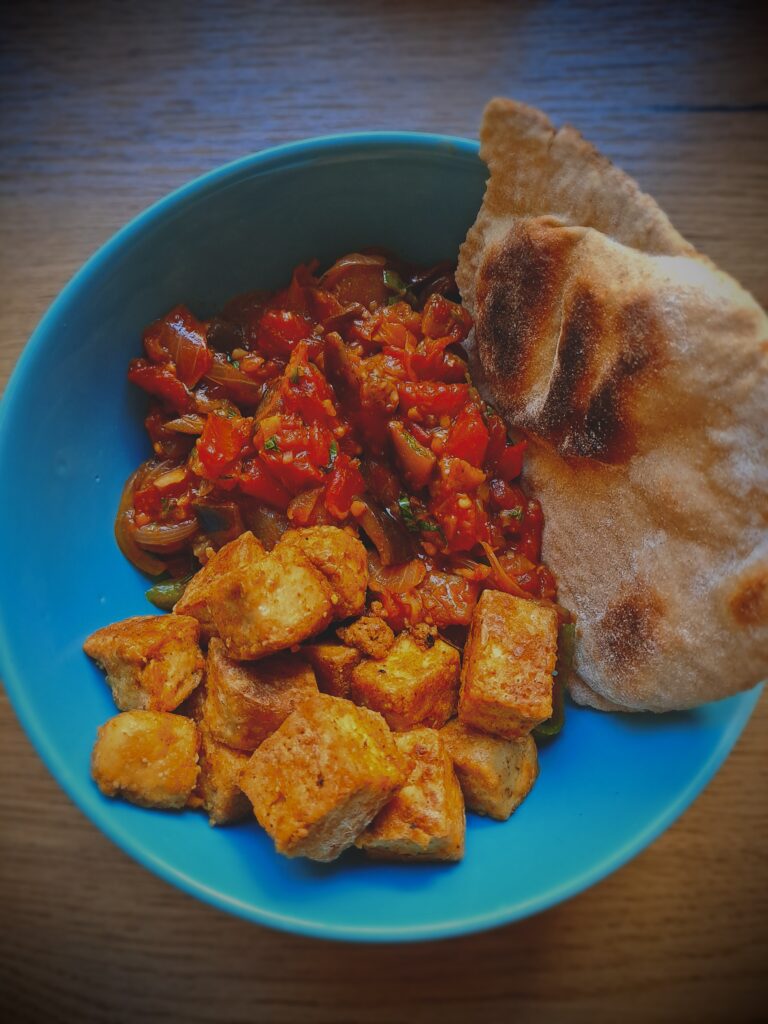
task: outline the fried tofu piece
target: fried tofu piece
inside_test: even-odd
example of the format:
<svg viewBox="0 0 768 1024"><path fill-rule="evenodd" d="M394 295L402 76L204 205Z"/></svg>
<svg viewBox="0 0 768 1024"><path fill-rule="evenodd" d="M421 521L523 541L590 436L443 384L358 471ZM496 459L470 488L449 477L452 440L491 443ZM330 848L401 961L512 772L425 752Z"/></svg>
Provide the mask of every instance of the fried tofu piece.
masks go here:
<svg viewBox="0 0 768 1024"><path fill-rule="evenodd" d="M364 661L353 669L350 696L356 702L381 713L394 731L406 731L421 725L440 728L455 712L459 686L460 658L458 651L442 640L431 637L432 643L422 646L408 633L401 633L386 658L378 661Z"/></svg>
<svg viewBox="0 0 768 1024"><path fill-rule="evenodd" d="M174 613L193 616L200 622L202 638L209 639L215 632L215 627L208 606L208 596L215 585L226 573L258 563L265 554L264 548L257 538L250 532L245 532L216 552L200 570L190 580L181 599L174 606Z"/></svg>
<svg viewBox="0 0 768 1024"><path fill-rule="evenodd" d="M249 753L229 747L217 741L205 727L201 731L200 758L200 773L197 785L196 794L212 825L222 825L236 822L247 817L250 811L250 802L239 787L240 774L250 758Z"/></svg>
<svg viewBox="0 0 768 1024"><path fill-rule="evenodd" d="M206 727L217 741L230 747L251 752L274 732L301 701L316 694L318 690L313 670L299 655L286 654L274 655L256 662L244 663L228 658L223 641L212 637L209 646L206 667L206 682L207 694L203 711L203 719Z"/></svg>
<svg viewBox="0 0 768 1024"><path fill-rule="evenodd" d="M484 590L475 609L465 650L459 706L459 718L464 724L510 739L521 738L552 715L553 672L555 668L558 626L555 608L493 590Z"/></svg>
<svg viewBox="0 0 768 1024"><path fill-rule="evenodd" d="M255 660L297 644L325 629L335 616L332 590L325 577L296 550L279 546L256 564L229 572L215 583L209 594L208 605L216 632L226 644L228 655L239 660Z"/></svg>
<svg viewBox="0 0 768 1024"><path fill-rule="evenodd" d="M345 645L355 648L367 657L375 659L382 659L386 657L395 642L395 634L387 623L378 616L363 616L352 623L336 630L337 635Z"/></svg>
<svg viewBox="0 0 768 1024"><path fill-rule="evenodd" d="M440 730L440 734L450 755L469 810L501 821L507 820L529 793L538 775L538 761L536 745L531 735L515 740L508 740L473 729L454 719Z"/></svg>
<svg viewBox="0 0 768 1024"><path fill-rule="evenodd" d="M109 797L120 796L133 803L146 807L177 809L186 806L195 788L199 772L198 757L199 735L195 723L180 715L157 711L133 710L116 715L100 727L92 755L92 775L102 793Z"/></svg>
<svg viewBox="0 0 768 1024"><path fill-rule="evenodd" d="M105 671L115 703L120 710L141 710L172 711L199 685L203 673L204 659L198 644L200 629L198 621L188 616L171 614L133 617L99 629L84 642L83 649Z"/></svg>
<svg viewBox="0 0 768 1024"><path fill-rule="evenodd" d="M352 670L361 660L360 652L341 644L325 642L303 645L300 653L314 670L319 690L333 696L345 698L349 695L352 677Z"/></svg>
<svg viewBox="0 0 768 1024"><path fill-rule="evenodd" d="M463 796L449 755L439 733L435 729L421 728L395 735L395 743L408 762L408 775L406 781L356 841L356 846L375 859L457 861L463 857L465 837L465 810Z"/></svg>
<svg viewBox="0 0 768 1024"><path fill-rule="evenodd" d="M406 778L406 765L383 718L377 714L330 695L320 694L304 702L252 755L241 776L241 786L253 805L255 816L274 841L277 851L289 857L303 856L322 862L332 861L350 846Z"/></svg>
<svg viewBox="0 0 768 1024"><path fill-rule="evenodd" d="M367 552L359 539L342 529L331 526L318 526L293 530L285 532L278 545L278 550L285 552L296 549L328 580L334 595L334 618L342 619L361 614L364 609L368 578Z"/></svg>

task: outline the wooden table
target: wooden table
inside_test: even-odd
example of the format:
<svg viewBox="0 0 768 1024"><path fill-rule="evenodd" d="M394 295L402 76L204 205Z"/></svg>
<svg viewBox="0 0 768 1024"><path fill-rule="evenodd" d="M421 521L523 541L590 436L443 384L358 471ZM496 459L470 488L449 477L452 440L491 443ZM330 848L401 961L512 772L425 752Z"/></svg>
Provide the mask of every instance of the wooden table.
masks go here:
<svg viewBox="0 0 768 1024"><path fill-rule="evenodd" d="M768 304L766 257L768 222L766 26L753 5L615 4L611 6L415 0L178 4L68 2L56 5L27 1L2 15L2 106L0 387L42 312L79 265L127 219L177 185L223 162L275 143L329 132L391 128L476 135L482 105L494 93L520 97L575 125L655 194L681 231ZM485 935L408 947L341 946L274 933L225 916L169 887L127 859L72 806L49 777L2 696L0 703L0 1014L11 1021L302 1021L314 1022L617 1021L756 1021L768 994L766 863L768 856L768 707L762 702L724 769L691 809L652 847L598 887L536 918Z"/></svg>

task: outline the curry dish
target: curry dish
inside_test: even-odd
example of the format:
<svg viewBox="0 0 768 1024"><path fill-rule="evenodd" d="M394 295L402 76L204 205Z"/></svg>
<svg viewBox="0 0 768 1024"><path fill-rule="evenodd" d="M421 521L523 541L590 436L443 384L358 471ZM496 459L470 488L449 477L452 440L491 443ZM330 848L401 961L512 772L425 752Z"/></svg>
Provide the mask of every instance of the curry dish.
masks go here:
<svg viewBox="0 0 768 1024"><path fill-rule="evenodd" d="M465 808L506 820L530 790L538 772L534 733L551 736L562 724L562 684L573 626L556 600L556 578L541 561L542 509L519 485L527 442L509 438L503 421L474 390L463 345L473 323L459 301L450 264L421 269L380 251L345 255L320 275L315 264L298 266L287 287L275 293L252 292L237 297L206 322L179 305L144 331L144 356L131 361L128 378L152 397L145 423L154 453L128 480L116 518L116 538L127 558L156 581L146 596L167 615L143 615L102 628L86 640L85 651L103 667L120 713L100 729L91 766L101 791L150 807L202 806L217 826L254 814L283 854L329 861L354 844L375 858L457 860L464 852Z"/></svg>

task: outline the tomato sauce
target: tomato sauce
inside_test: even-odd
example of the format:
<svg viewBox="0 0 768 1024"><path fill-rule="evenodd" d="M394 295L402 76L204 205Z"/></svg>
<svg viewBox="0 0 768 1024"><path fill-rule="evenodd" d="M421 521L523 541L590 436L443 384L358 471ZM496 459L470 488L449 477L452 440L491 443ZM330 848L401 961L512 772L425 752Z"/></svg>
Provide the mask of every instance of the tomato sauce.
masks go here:
<svg viewBox="0 0 768 1024"><path fill-rule="evenodd" d="M462 345L473 323L459 302L449 264L422 270L380 252L348 254L320 275L315 264L298 266L287 287L274 293L252 292L231 299L218 316L203 322L181 305L145 329L144 355L131 361L127 377L153 399L145 422L155 455L131 477L121 503L115 530L122 549L145 572L183 577L223 544L250 528L269 548L286 528L330 523L354 529L369 548L370 611L385 617L396 630L422 621L446 629L467 627L481 588L488 586L533 599L555 600L556 580L541 560L542 508L520 486L526 442L511 440L501 419L482 399L471 383Z"/></svg>

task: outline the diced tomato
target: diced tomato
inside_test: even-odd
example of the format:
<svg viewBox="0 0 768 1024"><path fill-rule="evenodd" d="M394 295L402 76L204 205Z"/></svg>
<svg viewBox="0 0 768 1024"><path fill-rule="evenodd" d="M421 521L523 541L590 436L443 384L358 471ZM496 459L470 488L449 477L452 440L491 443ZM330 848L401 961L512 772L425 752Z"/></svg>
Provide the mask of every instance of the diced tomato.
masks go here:
<svg viewBox="0 0 768 1024"><path fill-rule="evenodd" d="M325 425L335 423L337 419L332 391L325 377L316 366L308 361L308 351L305 342L300 342L296 347L285 370L281 384L281 396L283 408L288 412L298 414L308 423L318 422Z"/></svg>
<svg viewBox="0 0 768 1024"><path fill-rule="evenodd" d="M413 372L418 378L426 380L436 380L448 383L456 383L464 381L467 373L467 362L456 354L445 350L454 342L451 336L432 339L426 339L412 355L410 361Z"/></svg>
<svg viewBox="0 0 768 1024"><path fill-rule="evenodd" d="M128 379L148 393L156 397L170 407L180 412L188 411L192 405L193 397L189 389L177 378L168 365L155 365L142 358L134 359L129 365Z"/></svg>
<svg viewBox="0 0 768 1024"><path fill-rule="evenodd" d="M541 548L543 525L543 516L540 502L536 499L527 499L523 536L516 546L517 551L523 554L533 562L538 562L541 557Z"/></svg>
<svg viewBox="0 0 768 1024"><path fill-rule="evenodd" d="M162 507L162 497L160 491L153 484L149 484L148 486L136 491L133 496L133 506L136 512L148 515L153 518L160 514Z"/></svg>
<svg viewBox="0 0 768 1024"><path fill-rule="evenodd" d="M324 469L330 461L331 446L334 440L329 430L317 423L307 426L295 415L282 414L262 420L254 442L265 465L291 494L316 486L324 481Z"/></svg>
<svg viewBox="0 0 768 1024"><path fill-rule="evenodd" d="M338 519L346 519L350 513L350 507L353 499L363 493L365 485L357 463L349 458L346 454L339 452L335 459L326 484L325 505L329 512Z"/></svg>
<svg viewBox="0 0 768 1024"><path fill-rule="evenodd" d="M522 489L495 477L489 484L490 500L491 505L494 509L506 511L519 511L519 520L523 519L527 502L527 498Z"/></svg>
<svg viewBox="0 0 768 1024"><path fill-rule="evenodd" d="M437 416L446 415L451 416L456 415L467 402L469 390L467 384L448 384L430 381L414 382L406 381L398 385L401 412L407 414L411 408L415 408L424 414Z"/></svg>
<svg viewBox="0 0 768 1024"><path fill-rule="evenodd" d="M288 492L268 471L258 457L251 457L244 460L241 468L237 475L237 481L241 490L245 493L272 507L283 510L287 509L291 496Z"/></svg>
<svg viewBox="0 0 768 1024"><path fill-rule="evenodd" d="M467 336L472 326L472 321L468 312L462 307L438 294L432 294L428 300L424 308L422 316L422 329L425 337L434 338L451 337L452 341L457 342L464 340Z"/></svg>
<svg viewBox="0 0 768 1024"><path fill-rule="evenodd" d="M459 413L450 430L444 449L445 455L458 457L478 467L482 466L489 441L489 434L480 410L475 403L468 403Z"/></svg>
<svg viewBox="0 0 768 1024"><path fill-rule="evenodd" d="M517 444L506 446L496 462L496 470L499 475L506 480L513 480L520 476L523 466L524 455L528 444L528 441L522 441Z"/></svg>
<svg viewBox="0 0 768 1024"><path fill-rule="evenodd" d="M468 551L481 541L487 541L489 534L489 526L486 513L479 501L466 493L458 493L450 495L438 503L430 506L431 510L442 530L448 552Z"/></svg>
<svg viewBox="0 0 768 1024"><path fill-rule="evenodd" d="M212 412L207 418L201 435L197 443L197 456L207 479L216 479L226 472L240 456L249 439L253 421L249 418L229 417Z"/></svg>
<svg viewBox="0 0 768 1024"><path fill-rule="evenodd" d="M312 322L301 314L283 309L269 309L262 315L259 325L257 343L261 354L272 358L288 359L297 344L312 334Z"/></svg>
<svg viewBox="0 0 768 1024"><path fill-rule="evenodd" d="M190 388L194 387L207 372L211 366L213 355L207 345L205 325L196 319L185 306L177 306L161 319L156 321L144 332L144 346L151 361L158 364L173 363L176 377Z"/></svg>
<svg viewBox="0 0 768 1024"><path fill-rule="evenodd" d="M433 494L438 495L459 491L474 491L486 480L485 474L479 469L473 466L465 460L454 456L441 457L439 461L440 481L433 489Z"/></svg>

